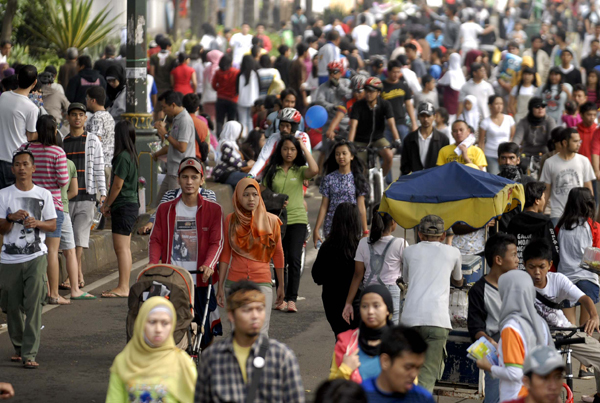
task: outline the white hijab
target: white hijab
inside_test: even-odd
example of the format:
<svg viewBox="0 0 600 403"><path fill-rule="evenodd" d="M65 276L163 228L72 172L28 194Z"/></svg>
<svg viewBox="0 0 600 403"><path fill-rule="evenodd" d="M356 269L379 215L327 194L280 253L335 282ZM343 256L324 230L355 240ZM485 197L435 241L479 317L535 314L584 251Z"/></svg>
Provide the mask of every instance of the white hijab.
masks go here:
<svg viewBox="0 0 600 403"><path fill-rule="evenodd" d="M468 95L465 97L465 101L470 101L472 105L471 111L467 111L464 107L460 119L464 120L469 126L471 126L476 133L479 128L479 124L480 116L478 106L477 98L473 95Z"/></svg>
<svg viewBox="0 0 600 403"><path fill-rule="evenodd" d="M460 91L462 87L466 81L461 66L461 57L458 53L454 53L450 55L449 62L449 67L447 72L439 79L438 84L444 86L449 86L456 91Z"/></svg>
<svg viewBox="0 0 600 403"><path fill-rule="evenodd" d="M242 132L244 130L242 124L236 121L227 121L224 125L221 133L219 137L219 151L221 151L223 146L227 145L231 147L233 151L233 156L237 158L241 158L241 155L237 141L239 138L243 138L244 136Z"/></svg>

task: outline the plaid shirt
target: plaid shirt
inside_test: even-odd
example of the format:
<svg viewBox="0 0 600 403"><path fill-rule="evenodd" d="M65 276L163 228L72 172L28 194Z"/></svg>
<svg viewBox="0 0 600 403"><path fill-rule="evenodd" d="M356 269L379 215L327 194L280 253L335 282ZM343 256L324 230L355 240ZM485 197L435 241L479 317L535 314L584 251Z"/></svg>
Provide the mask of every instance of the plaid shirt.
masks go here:
<svg viewBox="0 0 600 403"><path fill-rule="evenodd" d="M232 336L215 343L202 353L195 395L195 403L233 402L240 403L245 402L248 385L244 382L237 358L234 353ZM266 362L257 391L255 403L275 403L279 402L292 403L304 403L305 399L303 386L298 363L294 354L286 345L270 338L268 352L265 358ZM261 334L252 347L246 366L248 382L251 382L252 376L254 370L253 361L259 350L262 339L267 336Z"/></svg>

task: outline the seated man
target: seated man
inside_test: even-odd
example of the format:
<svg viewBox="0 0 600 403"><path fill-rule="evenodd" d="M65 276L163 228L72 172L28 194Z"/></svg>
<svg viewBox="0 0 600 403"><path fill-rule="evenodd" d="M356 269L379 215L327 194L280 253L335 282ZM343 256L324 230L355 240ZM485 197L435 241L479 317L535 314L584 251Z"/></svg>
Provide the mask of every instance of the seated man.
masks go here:
<svg viewBox="0 0 600 403"><path fill-rule="evenodd" d="M593 366L596 383L596 393L593 401L598 403L600 399L600 353L600 342L592 337L592 333L599 330L599 317L592 299L586 295L563 274L548 271L552 265L552 249L545 239L537 239L531 241L524 250L523 255L526 270L532 278L537 294L535 306L540 316L545 319L549 327L560 328L571 328L576 327L567 318L562 310L562 301L579 302L588 313L590 318L586 323L583 332L577 332L573 337L582 337L586 340L585 344L574 344L570 346L574 358L586 367Z"/></svg>
<svg viewBox="0 0 600 403"><path fill-rule="evenodd" d="M483 151L475 145L475 136L472 134L468 124L462 120L456 120L452 125L451 129L455 144L451 144L444 147L439 151L437 162L438 166L451 162L456 161L462 164L475 166L481 170L488 165Z"/></svg>
<svg viewBox="0 0 600 403"><path fill-rule="evenodd" d="M380 346L380 356L381 372L378 377L365 380L362 385L369 402L378 403L388 402L393 403L412 402L433 403L434 399L428 391L422 387L414 384L420 369L424 363L427 344L417 331L399 326L394 326L383 335Z"/></svg>
<svg viewBox="0 0 600 403"><path fill-rule="evenodd" d="M523 370L524 375L522 381L524 386L527 391L527 396L514 400L508 402L510 403L555 403L561 400L561 395L565 366L562 358L555 348L547 346L537 346L528 353L524 361Z"/></svg>

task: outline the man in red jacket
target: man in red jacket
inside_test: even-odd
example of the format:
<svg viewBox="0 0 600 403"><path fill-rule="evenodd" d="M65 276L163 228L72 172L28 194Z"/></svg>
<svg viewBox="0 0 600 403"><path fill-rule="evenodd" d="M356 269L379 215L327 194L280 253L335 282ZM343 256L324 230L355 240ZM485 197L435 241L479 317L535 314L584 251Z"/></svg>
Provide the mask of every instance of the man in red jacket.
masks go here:
<svg viewBox="0 0 600 403"><path fill-rule="evenodd" d="M178 266L190 271L196 270L202 272L194 277L195 283L198 287L206 287L217 263L223 247L223 213L220 205L200 197L198 193L201 181L204 175L202 166L196 158L190 158L182 161L179 167L178 180L182 190L181 195L172 201L160 204L157 210L155 222L149 241L149 264L163 263ZM212 285L218 281L216 273L212 280Z"/></svg>

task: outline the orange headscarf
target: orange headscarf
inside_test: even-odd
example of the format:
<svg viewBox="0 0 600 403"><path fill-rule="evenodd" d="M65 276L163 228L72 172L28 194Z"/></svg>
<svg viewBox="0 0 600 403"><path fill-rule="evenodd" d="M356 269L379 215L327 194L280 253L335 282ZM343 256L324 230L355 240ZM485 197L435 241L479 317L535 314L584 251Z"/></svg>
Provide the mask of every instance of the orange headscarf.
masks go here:
<svg viewBox="0 0 600 403"><path fill-rule="evenodd" d="M239 181L234 192L233 199L234 213L230 216L229 229L229 241L232 249L238 254L251 260L268 263L273 256L278 242L281 236L280 227L282 223L276 216L267 212L262 198L259 184L253 178L245 178ZM242 207L240 201L243 195L244 191L248 186L252 186L256 188L259 197L258 205L252 213L250 213Z"/></svg>

